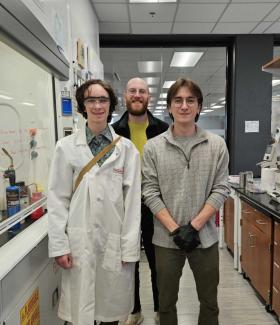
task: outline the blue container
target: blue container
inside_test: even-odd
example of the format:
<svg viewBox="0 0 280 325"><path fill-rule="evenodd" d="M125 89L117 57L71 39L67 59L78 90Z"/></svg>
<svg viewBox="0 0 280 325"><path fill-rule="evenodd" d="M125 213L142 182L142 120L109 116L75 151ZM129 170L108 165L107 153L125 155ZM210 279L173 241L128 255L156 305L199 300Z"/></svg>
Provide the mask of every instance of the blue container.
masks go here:
<svg viewBox="0 0 280 325"><path fill-rule="evenodd" d="M10 217L20 211L20 190L19 186L9 186L6 188L7 208L7 217ZM15 231L19 230L21 226L19 221L18 223L11 227L10 229L11 231Z"/></svg>

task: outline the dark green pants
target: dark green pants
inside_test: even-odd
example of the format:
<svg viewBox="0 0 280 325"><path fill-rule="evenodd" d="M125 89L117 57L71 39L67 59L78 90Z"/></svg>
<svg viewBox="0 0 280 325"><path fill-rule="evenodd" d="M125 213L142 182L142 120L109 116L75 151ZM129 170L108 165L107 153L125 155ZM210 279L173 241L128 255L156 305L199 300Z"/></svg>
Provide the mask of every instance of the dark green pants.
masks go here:
<svg viewBox="0 0 280 325"><path fill-rule="evenodd" d="M186 258L187 258L195 279L197 292L200 305L200 309L198 321L198 325L218 325L218 316L219 312L217 300L217 289L219 281L219 263L218 242L211 247L204 249L196 249L190 253L186 253L182 250L166 248L155 246L156 259L157 277L159 292L159 312L161 325L178 325L176 304L178 299L179 284Z"/></svg>

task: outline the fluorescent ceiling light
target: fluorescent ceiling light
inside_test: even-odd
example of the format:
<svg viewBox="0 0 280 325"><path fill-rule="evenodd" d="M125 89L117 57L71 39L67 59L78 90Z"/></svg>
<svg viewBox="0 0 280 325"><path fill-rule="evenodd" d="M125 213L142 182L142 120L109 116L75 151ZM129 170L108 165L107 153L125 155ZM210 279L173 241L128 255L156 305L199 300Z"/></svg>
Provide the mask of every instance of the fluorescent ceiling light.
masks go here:
<svg viewBox="0 0 280 325"><path fill-rule="evenodd" d="M35 104L28 102L23 102L20 104L27 106L35 106Z"/></svg>
<svg viewBox="0 0 280 325"><path fill-rule="evenodd" d="M5 95L1 95L0 93L0 98L8 100L12 100L13 98Z"/></svg>
<svg viewBox="0 0 280 325"><path fill-rule="evenodd" d="M152 93L157 93L157 91L158 91L156 87L149 87L149 92Z"/></svg>
<svg viewBox="0 0 280 325"><path fill-rule="evenodd" d="M199 114L201 115L205 115L207 113L203 112L201 113Z"/></svg>
<svg viewBox="0 0 280 325"><path fill-rule="evenodd" d="M177 2L177 0L129 0L130 3L173 3Z"/></svg>
<svg viewBox="0 0 280 325"><path fill-rule="evenodd" d="M272 80L272 85L273 87L279 85L280 84L280 80L279 79L276 79Z"/></svg>
<svg viewBox="0 0 280 325"><path fill-rule="evenodd" d="M146 78L141 78L146 81L146 82L149 86L154 85L158 85L160 80L160 78L158 77L144 77Z"/></svg>
<svg viewBox="0 0 280 325"><path fill-rule="evenodd" d="M225 97L221 98L220 97L219 101L225 101Z"/></svg>
<svg viewBox="0 0 280 325"><path fill-rule="evenodd" d="M203 54L205 52L175 52L172 59L170 66L173 67L194 67L197 63Z"/></svg>
<svg viewBox="0 0 280 325"><path fill-rule="evenodd" d="M173 83L175 83L175 81L165 81L163 85L163 88L170 88Z"/></svg>
<svg viewBox="0 0 280 325"><path fill-rule="evenodd" d="M224 101L221 101L220 104L225 104L226 103L225 99Z"/></svg>
<svg viewBox="0 0 280 325"><path fill-rule="evenodd" d="M211 108L221 108L225 106L220 105L213 105L215 106L211 106Z"/></svg>
<svg viewBox="0 0 280 325"><path fill-rule="evenodd" d="M140 73L150 73L161 72L162 70L162 61L139 61L138 63L137 61L138 67L138 69Z"/></svg>
<svg viewBox="0 0 280 325"><path fill-rule="evenodd" d="M156 103L159 105L166 105L166 101L162 100L161 100Z"/></svg>
<svg viewBox="0 0 280 325"><path fill-rule="evenodd" d="M160 96L160 98L167 98L167 93L161 93Z"/></svg>
<svg viewBox="0 0 280 325"><path fill-rule="evenodd" d="M202 111L206 113L211 112L214 110L212 109L205 109L207 110Z"/></svg>

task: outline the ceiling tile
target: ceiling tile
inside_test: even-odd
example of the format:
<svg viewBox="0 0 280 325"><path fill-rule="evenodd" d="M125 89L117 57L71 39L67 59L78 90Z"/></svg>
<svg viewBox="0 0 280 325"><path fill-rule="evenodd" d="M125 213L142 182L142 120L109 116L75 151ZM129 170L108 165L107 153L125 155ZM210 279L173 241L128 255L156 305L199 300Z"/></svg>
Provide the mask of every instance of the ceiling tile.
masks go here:
<svg viewBox="0 0 280 325"><path fill-rule="evenodd" d="M101 34L112 33L112 34L117 33L121 33L119 34L126 33L126 34L130 33L129 23L114 23L106 22L102 22L100 23L99 24L99 30Z"/></svg>
<svg viewBox="0 0 280 325"><path fill-rule="evenodd" d="M276 22L270 26L265 32L266 33L279 33L280 29L280 22Z"/></svg>
<svg viewBox="0 0 280 325"><path fill-rule="evenodd" d="M269 27L274 23L272 22L262 22L254 28L251 33L258 34L264 33L268 27Z"/></svg>
<svg viewBox="0 0 280 325"><path fill-rule="evenodd" d="M208 0L181 0L180 3L206 3L208 4L212 2L213 3L228 3L232 1L230 0L212 0L214 1Z"/></svg>
<svg viewBox="0 0 280 325"><path fill-rule="evenodd" d="M159 22L169 22L173 21L173 17L174 17L177 4L130 4L129 6L131 21L136 23L139 22L148 22L152 23ZM156 13L153 15L149 14L152 12Z"/></svg>
<svg viewBox="0 0 280 325"><path fill-rule="evenodd" d="M181 4L179 6L175 20L177 22L215 22L219 18L226 6L226 4Z"/></svg>
<svg viewBox="0 0 280 325"><path fill-rule="evenodd" d="M127 7L125 4L104 4L99 3L94 5L95 10L100 22L104 21L117 22L128 22L129 20L128 16Z"/></svg>
<svg viewBox="0 0 280 325"><path fill-rule="evenodd" d="M256 3L252 4L244 3L240 3L236 4L230 4L224 13L220 20L220 22L253 22L262 20L270 11L274 6L276 4L272 3Z"/></svg>
<svg viewBox="0 0 280 325"><path fill-rule="evenodd" d="M132 32L135 34L169 34L171 30L172 24L173 23L132 23Z"/></svg>
<svg viewBox="0 0 280 325"><path fill-rule="evenodd" d="M241 22L238 22L234 23L219 23L217 24L212 32L214 34L247 34L251 32L256 25L257 24L253 22L251 23Z"/></svg>
<svg viewBox="0 0 280 325"><path fill-rule="evenodd" d="M178 23L178 22L174 24L172 31L173 34L205 34L210 33L213 27L214 27L214 23Z"/></svg>
<svg viewBox="0 0 280 325"><path fill-rule="evenodd" d="M280 16L280 4L278 4L264 19L266 21L272 21L277 20Z"/></svg>
<svg viewBox="0 0 280 325"><path fill-rule="evenodd" d="M126 3L126 0L92 0L90 1L94 4L99 3L111 3L109 4L114 3Z"/></svg>
<svg viewBox="0 0 280 325"><path fill-rule="evenodd" d="M276 4L280 1L276 0L231 0L232 3L236 2L241 3L274 3Z"/></svg>

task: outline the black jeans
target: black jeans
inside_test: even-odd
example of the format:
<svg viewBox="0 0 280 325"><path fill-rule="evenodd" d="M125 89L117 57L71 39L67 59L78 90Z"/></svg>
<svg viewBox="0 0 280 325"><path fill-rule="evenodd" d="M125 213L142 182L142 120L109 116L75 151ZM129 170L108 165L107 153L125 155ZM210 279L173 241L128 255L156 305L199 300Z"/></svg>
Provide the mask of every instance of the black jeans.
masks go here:
<svg viewBox="0 0 280 325"><path fill-rule="evenodd" d="M159 297L158 299L159 294L157 284L156 268L155 255L155 249L152 240L153 235L154 231L153 219L153 215L149 208L142 204L141 209L141 225L142 241L149 265L151 273L151 279L153 295L154 305L154 311L159 311ZM139 266L139 262L137 262L135 268L135 295L134 308L132 314L134 314L141 311L140 292L140 287Z"/></svg>

